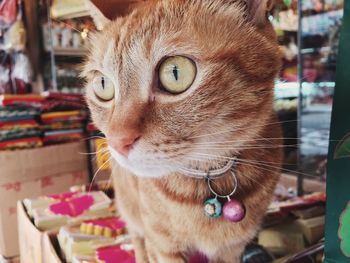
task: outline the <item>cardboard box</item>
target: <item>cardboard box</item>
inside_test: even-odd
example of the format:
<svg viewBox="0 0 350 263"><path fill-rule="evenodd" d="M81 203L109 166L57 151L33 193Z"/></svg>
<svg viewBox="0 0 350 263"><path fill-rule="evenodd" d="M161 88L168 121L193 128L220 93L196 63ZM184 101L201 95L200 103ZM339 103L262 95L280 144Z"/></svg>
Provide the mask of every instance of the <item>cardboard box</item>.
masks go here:
<svg viewBox="0 0 350 263"><path fill-rule="evenodd" d="M305 244L304 237L299 225L292 221L272 227L267 228L262 230L259 234L258 243L267 249L272 253L279 256L284 256L301 250L305 248Z"/></svg>
<svg viewBox="0 0 350 263"><path fill-rule="evenodd" d="M57 234L57 233L42 232L37 229L28 216L23 205L20 200L17 205L18 212L18 216L20 239L20 249L21 251L20 262L25 263L43 263L47 262L54 263L62 263L58 256L51 242L51 238Z"/></svg>
<svg viewBox="0 0 350 263"><path fill-rule="evenodd" d="M42 232L36 228L36 227L28 216L23 205L21 201L18 201L17 207L18 227L19 246L19 250L21 262L26 263L39 263L52 262L50 261L44 261L43 259L44 257L42 253L43 249L43 240L45 232ZM31 186L33 191L37 191L37 195L44 195L52 193L66 192L70 185L75 184L86 183L87 178L87 174L81 172L79 173L79 178L76 177L77 173L72 173L64 175L53 177L49 180L53 183L51 186L45 189L45 191L40 191L41 187L40 182L38 186L35 182L29 182L29 186ZM12 242L14 242L13 247L14 245L18 246L17 241L17 236L11 236ZM11 234L13 235L17 234L17 228L11 229L8 231L13 233Z"/></svg>
<svg viewBox="0 0 350 263"><path fill-rule="evenodd" d="M82 184L86 184L88 180L87 163L86 156L78 153L86 152L85 143L79 142L28 150L10 151L6 151L0 152L0 165L1 169L0 176L0 208L0 254L6 257L13 257L19 255L17 224L17 214L16 205L17 201L26 198L32 198L37 196L50 194L67 191L71 185Z"/></svg>
<svg viewBox="0 0 350 263"><path fill-rule="evenodd" d="M325 224L325 216L318 216L320 217L316 217L307 219L299 219L295 222L300 226L305 238L308 242L311 246L321 240L324 236Z"/></svg>
<svg viewBox="0 0 350 263"><path fill-rule="evenodd" d="M56 233L54 234L48 233L44 233L43 235L42 244L43 262L56 263L62 263L62 262L59 256L58 256L56 248L58 248L58 243L56 235Z"/></svg>

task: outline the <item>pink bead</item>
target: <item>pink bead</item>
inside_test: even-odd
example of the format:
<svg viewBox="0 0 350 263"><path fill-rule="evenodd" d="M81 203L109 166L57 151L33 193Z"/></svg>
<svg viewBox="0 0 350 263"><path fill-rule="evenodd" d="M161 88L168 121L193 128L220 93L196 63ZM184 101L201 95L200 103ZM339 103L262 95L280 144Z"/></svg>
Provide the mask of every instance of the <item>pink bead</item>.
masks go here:
<svg viewBox="0 0 350 263"><path fill-rule="evenodd" d="M245 216L245 209L243 205L240 201L236 200L230 200L224 204L223 209L223 215L226 220L236 223L242 221Z"/></svg>

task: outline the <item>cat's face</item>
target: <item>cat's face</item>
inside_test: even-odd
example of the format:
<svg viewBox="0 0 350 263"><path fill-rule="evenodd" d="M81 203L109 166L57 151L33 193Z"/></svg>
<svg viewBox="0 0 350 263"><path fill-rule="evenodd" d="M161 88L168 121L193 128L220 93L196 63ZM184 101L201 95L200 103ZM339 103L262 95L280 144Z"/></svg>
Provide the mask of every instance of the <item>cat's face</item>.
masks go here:
<svg viewBox="0 0 350 263"><path fill-rule="evenodd" d="M257 23L253 20L244 5L238 1L227 1L213 0L203 1L165 0L143 5L133 11L129 16L115 20L107 24L103 30L92 37L91 53L85 66L84 75L87 80L86 95L94 123L106 136L112 156L122 165L130 170L138 176L155 177L165 176L173 172L189 173L197 168L202 170L222 165L217 156L231 157L248 145L255 144L251 140L255 138L268 119L272 111L273 83L279 67L279 51L271 26L265 21Z"/></svg>

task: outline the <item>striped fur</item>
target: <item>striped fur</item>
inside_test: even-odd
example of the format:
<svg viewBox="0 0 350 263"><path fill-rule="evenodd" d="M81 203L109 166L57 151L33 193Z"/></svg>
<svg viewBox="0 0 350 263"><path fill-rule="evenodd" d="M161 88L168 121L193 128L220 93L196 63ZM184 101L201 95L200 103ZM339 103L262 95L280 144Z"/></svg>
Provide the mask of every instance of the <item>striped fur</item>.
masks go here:
<svg viewBox="0 0 350 263"><path fill-rule="evenodd" d="M138 262L186 262L188 254L195 250L201 251L209 257L211 262L238 263L245 246L255 236L271 198L278 177L282 154L279 139L268 139L281 137L280 129L272 109L274 80L280 65L280 54L272 27L260 12L267 12L260 5L268 2L253 0L252 6L244 0L223 1L219 0L159 0L142 3L128 15L109 22L101 32L95 33L92 39L90 53L82 74L87 79L86 96L94 122L113 145L113 134L137 130L142 136L128 156L122 160L117 158L121 165L116 165L113 174L120 212L127 222L135 244ZM220 167L225 163L225 159L214 156L235 156L247 160L274 163L274 168L240 163L236 170L239 183L236 197L243 201L247 209L246 219L234 225L222 219L209 219L203 213L203 203L210 195L205 180L192 179L183 170L204 170ZM185 55L194 60L197 66L197 76L190 89L176 96L159 92L157 71L160 61L170 55ZM115 100L103 103L94 96L91 84L96 72L101 72L112 80L115 86ZM232 187L229 175L215 181L222 190L229 192ZM259 5L252 13L248 7ZM252 16L259 16L258 24ZM258 148L249 147L258 144Z"/></svg>

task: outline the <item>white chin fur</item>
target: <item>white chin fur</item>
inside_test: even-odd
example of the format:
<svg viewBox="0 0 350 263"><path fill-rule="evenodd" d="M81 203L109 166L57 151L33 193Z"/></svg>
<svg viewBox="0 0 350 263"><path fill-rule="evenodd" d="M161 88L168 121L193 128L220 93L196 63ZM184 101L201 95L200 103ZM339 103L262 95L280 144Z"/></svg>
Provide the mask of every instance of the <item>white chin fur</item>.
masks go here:
<svg viewBox="0 0 350 263"><path fill-rule="evenodd" d="M113 159L114 159L123 167L127 169L135 175L139 177L152 178L158 178L166 176L170 174L171 173L176 171L175 167L166 166L162 165L156 165L153 167L147 165L147 166L141 161L143 160L136 160L136 158L132 158L132 154L130 154L129 158L126 158L120 154L115 150L112 147L108 146L111 155Z"/></svg>

